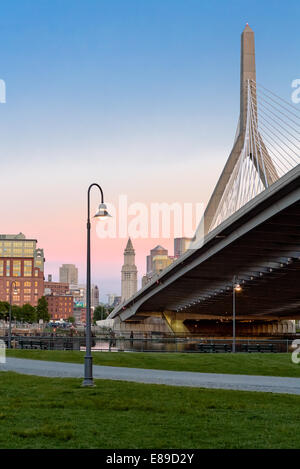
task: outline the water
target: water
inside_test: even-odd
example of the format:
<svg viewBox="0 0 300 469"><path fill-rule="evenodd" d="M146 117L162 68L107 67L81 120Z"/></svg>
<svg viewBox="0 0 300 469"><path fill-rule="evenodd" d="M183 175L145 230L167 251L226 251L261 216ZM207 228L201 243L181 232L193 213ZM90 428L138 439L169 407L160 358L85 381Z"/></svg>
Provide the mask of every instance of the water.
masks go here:
<svg viewBox="0 0 300 469"><path fill-rule="evenodd" d="M96 343L92 350L95 351L117 351L140 352L147 352L145 351L154 352L197 352L197 344L199 344L199 339L188 339L182 340L166 339L164 340L160 339L150 340L136 339L132 340L128 339L102 339L96 338Z"/></svg>

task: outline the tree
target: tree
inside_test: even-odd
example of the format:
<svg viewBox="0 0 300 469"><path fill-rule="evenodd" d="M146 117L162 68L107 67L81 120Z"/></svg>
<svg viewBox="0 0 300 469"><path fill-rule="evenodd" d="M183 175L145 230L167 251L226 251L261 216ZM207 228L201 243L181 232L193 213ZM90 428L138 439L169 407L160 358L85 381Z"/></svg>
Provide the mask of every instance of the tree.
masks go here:
<svg viewBox="0 0 300 469"><path fill-rule="evenodd" d="M73 324L75 323L75 318L72 316L71 316L66 320L69 322Z"/></svg>
<svg viewBox="0 0 300 469"><path fill-rule="evenodd" d="M93 317L93 321L96 322L96 321L106 319L107 315L107 311L105 307L101 305L100 305L95 308Z"/></svg>
<svg viewBox="0 0 300 469"><path fill-rule="evenodd" d="M37 313L35 308L31 305L27 303L22 306L22 320L25 322L32 323L36 322L37 318Z"/></svg>
<svg viewBox="0 0 300 469"><path fill-rule="evenodd" d="M37 320L37 321L42 320L45 322L47 322L50 320L50 316L48 312L48 304L46 299L45 296L43 296L38 300L38 304L36 308Z"/></svg>
<svg viewBox="0 0 300 469"><path fill-rule="evenodd" d="M0 305L0 319L2 319L2 320L7 318L9 314L9 303L5 301L3 303L1 300Z"/></svg>
<svg viewBox="0 0 300 469"><path fill-rule="evenodd" d="M12 318L18 321L21 321L22 319L23 314L22 311L22 307L16 305L12 305Z"/></svg>

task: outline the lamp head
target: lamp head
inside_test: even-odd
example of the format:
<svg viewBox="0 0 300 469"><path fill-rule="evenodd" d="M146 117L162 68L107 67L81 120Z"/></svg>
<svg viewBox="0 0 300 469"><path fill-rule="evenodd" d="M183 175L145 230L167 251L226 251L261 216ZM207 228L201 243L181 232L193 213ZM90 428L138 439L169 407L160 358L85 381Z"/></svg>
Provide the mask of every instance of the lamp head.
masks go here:
<svg viewBox="0 0 300 469"><path fill-rule="evenodd" d="M237 292L243 291L242 290L242 289L241 285L237 282L234 286L234 290Z"/></svg>
<svg viewBox="0 0 300 469"><path fill-rule="evenodd" d="M104 220L112 216L108 213L106 204L102 203L101 203L98 208L98 210L96 214L95 213L94 218L98 218L100 220Z"/></svg>

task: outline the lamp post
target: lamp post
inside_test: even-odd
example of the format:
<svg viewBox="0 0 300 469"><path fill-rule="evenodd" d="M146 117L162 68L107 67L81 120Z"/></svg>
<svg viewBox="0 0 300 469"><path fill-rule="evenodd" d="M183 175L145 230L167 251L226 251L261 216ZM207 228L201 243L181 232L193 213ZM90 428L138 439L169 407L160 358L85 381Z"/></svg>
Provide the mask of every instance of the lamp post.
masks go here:
<svg viewBox="0 0 300 469"><path fill-rule="evenodd" d="M236 351L236 292L240 292L242 289L238 281L237 281L235 276L234 275L233 282L233 332L232 349L232 353L235 353Z"/></svg>
<svg viewBox="0 0 300 469"><path fill-rule="evenodd" d="M9 322L8 341L8 347L10 350L11 346L11 324L12 306L12 288L14 284L14 294L18 293L17 292L17 286L15 281L13 281L10 283L9 292Z"/></svg>
<svg viewBox="0 0 300 469"><path fill-rule="evenodd" d="M92 187L95 186L99 189L101 196L101 202L99 206L98 211L95 215L94 218L104 219L110 216L107 211L107 207L104 203L104 198L102 188L98 184L94 183L89 186L87 194L87 267L86 290L86 354L84 360L84 380L81 386L94 386L93 377L92 366L91 343L91 264L90 257L90 231L91 227L90 218L90 192Z"/></svg>

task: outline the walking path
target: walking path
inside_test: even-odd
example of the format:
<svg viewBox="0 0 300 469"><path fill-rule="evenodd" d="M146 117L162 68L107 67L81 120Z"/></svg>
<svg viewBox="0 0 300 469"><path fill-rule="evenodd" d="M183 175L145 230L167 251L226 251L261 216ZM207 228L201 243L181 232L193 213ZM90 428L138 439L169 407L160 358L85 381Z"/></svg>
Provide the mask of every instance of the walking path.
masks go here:
<svg viewBox="0 0 300 469"><path fill-rule="evenodd" d="M167 385L209 388L238 390L296 394L300 394L300 378L277 377L242 375L189 372L146 369L104 366L94 365L93 370L94 378L116 380L130 381L144 383L163 384ZM45 361L14 358L8 357L6 364L0 364L0 371L12 371L24 374L35 375L47 377L68 377L83 378L84 365L71 363Z"/></svg>

